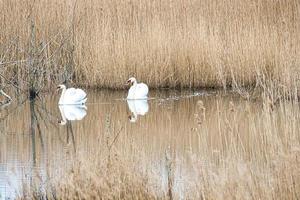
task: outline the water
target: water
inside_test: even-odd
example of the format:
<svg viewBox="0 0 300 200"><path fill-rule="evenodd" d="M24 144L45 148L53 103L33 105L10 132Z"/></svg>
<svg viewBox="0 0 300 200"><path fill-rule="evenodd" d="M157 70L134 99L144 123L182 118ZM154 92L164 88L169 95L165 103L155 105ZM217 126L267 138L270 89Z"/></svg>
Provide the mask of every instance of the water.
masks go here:
<svg viewBox="0 0 300 200"><path fill-rule="evenodd" d="M105 148L105 142L99 147L99 141L105 141L109 136L109 143L116 152L121 152L125 155L139 154L146 159L141 169L154 171L160 178L162 187L167 188L166 153L176 155L177 164L173 189L182 198L183 180L192 176L189 165L180 165L180 162L188 163L192 162L190 157L197 156L197 160L206 166L206 157L212 157L217 164L221 156L232 153L228 144L232 143L239 156L249 160L251 156L256 156L254 146L255 135L251 135L253 131L250 123L243 123L246 119L250 119L260 127L260 121L263 115L261 103L254 101L247 101L236 95L213 91L151 91L151 98L147 101L127 101L122 98L126 97L126 92L96 91L88 91L88 102L85 107L67 106L58 107L58 94L48 95L30 106L30 102L26 101L20 104L14 102L1 110L0 132L0 191L1 199L7 199L16 197L16 193L21 193L23 183L32 184L36 178L41 182L41 190L46 188L50 173L52 177L61 177L71 164L72 160L79 156L93 157L95 151ZM243 130L243 134L230 141L221 132L230 132L230 128ZM239 122L239 126L233 126L235 122ZM222 117L227 120L219 122ZM248 113L252 113L251 118Z"/></svg>

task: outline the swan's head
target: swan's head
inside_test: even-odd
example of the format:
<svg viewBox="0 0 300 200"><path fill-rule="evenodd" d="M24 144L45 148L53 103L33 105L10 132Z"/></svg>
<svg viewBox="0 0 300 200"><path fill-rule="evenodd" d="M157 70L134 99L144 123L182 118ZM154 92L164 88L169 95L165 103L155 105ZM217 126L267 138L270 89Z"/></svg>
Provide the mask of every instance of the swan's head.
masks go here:
<svg viewBox="0 0 300 200"><path fill-rule="evenodd" d="M132 77L127 80L127 85L132 85L137 82L136 78Z"/></svg>
<svg viewBox="0 0 300 200"><path fill-rule="evenodd" d="M61 84L57 86L57 90L64 89L66 89L66 86L62 84Z"/></svg>
<svg viewBox="0 0 300 200"><path fill-rule="evenodd" d="M65 120L58 120L58 124L64 126L62 125L66 125L67 121Z"/></svg>

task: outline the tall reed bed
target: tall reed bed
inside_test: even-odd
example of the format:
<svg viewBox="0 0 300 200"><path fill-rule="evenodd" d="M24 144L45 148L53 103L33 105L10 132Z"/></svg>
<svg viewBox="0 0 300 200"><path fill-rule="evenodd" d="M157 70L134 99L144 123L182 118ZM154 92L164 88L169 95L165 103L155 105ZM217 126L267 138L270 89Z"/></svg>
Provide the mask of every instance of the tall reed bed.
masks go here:
<svg viewBox="0 0 300 200"><path fill-rule="evenodd" d="M68 79L77 84L92 87L122 88L125 80L132 75L156 88L161 87L217 87L264 86L267 81L276 82L276 88L295 92L295 87L299 86L300 54L300 3L296 0L279 1L275 0L262 1L258 0L245 1L233 0L229 1L209 0L183 0L165 1L127 0L122 2L115 0L92 0L86 1L80 0L54 1L47 0L35 1L1 0L0 31L0 50L1 72L6 78L2 82L14 81L21 86L26 85L27 77L28 59L34 58L36 66L43 67L39 76L46 88ZM35 40L32 41L32 30L35 30Z"/></svg>

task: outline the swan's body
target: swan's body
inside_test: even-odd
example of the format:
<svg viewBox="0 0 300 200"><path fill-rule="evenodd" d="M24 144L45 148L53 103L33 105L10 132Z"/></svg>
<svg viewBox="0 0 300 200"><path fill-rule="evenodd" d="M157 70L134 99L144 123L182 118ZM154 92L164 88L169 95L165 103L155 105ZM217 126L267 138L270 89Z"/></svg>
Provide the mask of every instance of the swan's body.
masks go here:
<svg viewBox="0 0 300 200"><path fill-rule="evenodd" d="M82 120L85 116L87 112L86 111L86 106L82 105L61 105L60 107L59 105L60 114L61 112L62 119L59 123L59 124L64 125L68 122L66 121Z"/></svg>
<svg viewBox="0 0 300 200"><path fill-rule="evenodd" d="M130 122L136 122L138 117L138 115L144 115L149 111L149 107L148 102L145 98L144 100L127 100L127 103L129 108L132 113L132 114L129 118Z"/></svg>
<svg viewBox="0 0 300 200"><path fill-rule="evenodd" d="M131 86L128 92L127 99L132 99L130 100L136 99L134 100L141 99L147 99L148 92L149 90L147 85L143 83L137 83L136 79L134 78L130 78L129 80L128 78L127 84L131 84Z"/></svg>
<svg viewBox="0 0 300 200"><path fill-rule="evenodd" d="M65 85L60 85L59 84L58 89L62 89L61 98L60 96L59 103L57 104L62 105L83 105L87 100L87 95L82 89L68 88L67 90Z"/></svg>

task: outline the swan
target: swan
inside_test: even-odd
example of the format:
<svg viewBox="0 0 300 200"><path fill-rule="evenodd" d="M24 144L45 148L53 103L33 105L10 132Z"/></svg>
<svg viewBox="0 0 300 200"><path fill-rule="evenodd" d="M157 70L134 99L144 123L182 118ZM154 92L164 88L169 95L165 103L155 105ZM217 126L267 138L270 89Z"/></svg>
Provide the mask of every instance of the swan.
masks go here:
<svg viewBox="0 0 300 200"><path fill-rule="evenodd" d="M148 102L145 98L144 100L127 100L128 107L132 114L133 115L129 116L129 121L134 123L135 122L137 121L138 115L144 116L142 115L144 115L149 111L149 107Z"/></svg>
<svg viewBox="0 0 300 200"><path fill-rule="evenodd" d="M58 91L60 89L62 89L61 98L60 96L59 103L57 104L62 105L80 105L84 104L87 100L87 94L81 89L70 88L66 89L66 86L62 84L57 87Z"/></svg>
<svg viewBox="0 0 300 200"><path fill-rule="evenodd" d="M148 92L149 90L147 85L143 83L137 83L137 82L136 78L133 77L127 80L127 84L131 85L130 90L129 88L127 99L147 99Z"/></svg>
<svg viewBox="0 0 300 200"><path fill-rule="evenodd" d="M82 105L62 105L58 107L60 108L59 109L61 114L62 120L60 121L59 122L60 125L65 125L67 122L68 121L82 120L86 115L87 114L86 110L87 110L86 106Z"/></svg>

